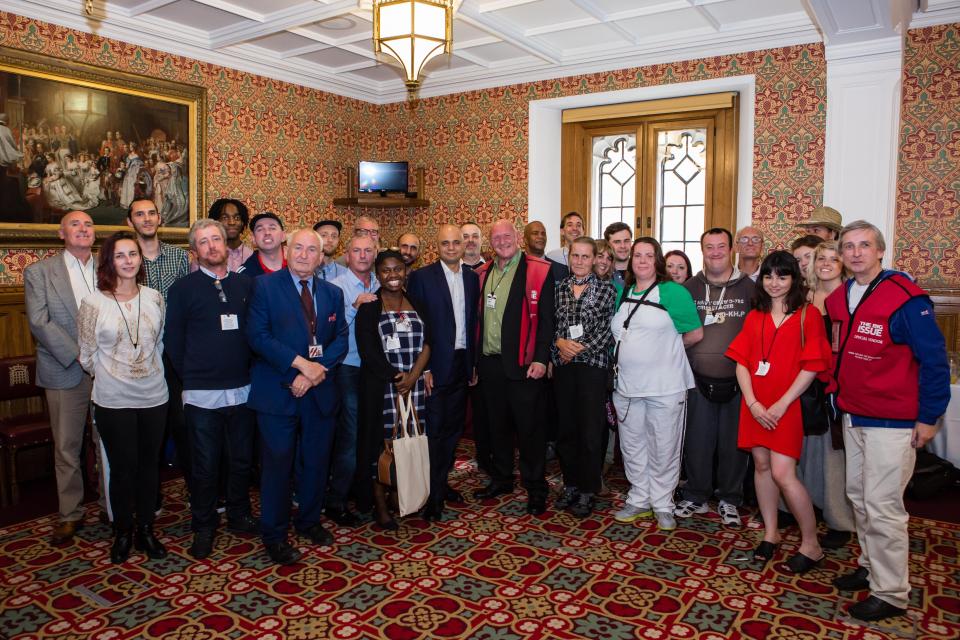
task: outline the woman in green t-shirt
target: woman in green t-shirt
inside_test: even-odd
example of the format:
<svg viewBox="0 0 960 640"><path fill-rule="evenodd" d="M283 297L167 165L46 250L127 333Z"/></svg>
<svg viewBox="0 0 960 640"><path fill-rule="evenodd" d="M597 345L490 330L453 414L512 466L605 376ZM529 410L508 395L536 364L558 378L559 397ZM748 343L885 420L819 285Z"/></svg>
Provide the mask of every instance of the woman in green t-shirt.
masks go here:
<svg viewBox="0 0 960 640"><path fill-rule="evenodd" d="M626 476L631 485L625 505L615 516L618 521L630 522L655 514L660 530L675 529L673 494L679 480L680 460L687 391L696 384L684 349L702 339L703 331L693 298L685 288L669 279L661 247L655 238L641 237L633 245L620 307L614 316L611 326L615 344L616 379L613 399L618 418L620 442Z"/></svg>

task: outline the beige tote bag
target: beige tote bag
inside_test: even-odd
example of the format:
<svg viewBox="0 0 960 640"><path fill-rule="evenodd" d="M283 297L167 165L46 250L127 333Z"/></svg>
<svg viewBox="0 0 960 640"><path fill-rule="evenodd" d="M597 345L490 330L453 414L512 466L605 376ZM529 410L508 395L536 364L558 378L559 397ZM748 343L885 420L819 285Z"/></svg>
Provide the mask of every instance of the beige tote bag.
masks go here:
<svg viewBox="0 0 960 640"><path fill-rule="evenodd" d="M396 472L396 489L398 497L400 516L405 516L420 510L428 500L430 488L430 466L428 440L420 424L411 396L407 394L397 395L397 424L394 430L393 455Z"/></svg>

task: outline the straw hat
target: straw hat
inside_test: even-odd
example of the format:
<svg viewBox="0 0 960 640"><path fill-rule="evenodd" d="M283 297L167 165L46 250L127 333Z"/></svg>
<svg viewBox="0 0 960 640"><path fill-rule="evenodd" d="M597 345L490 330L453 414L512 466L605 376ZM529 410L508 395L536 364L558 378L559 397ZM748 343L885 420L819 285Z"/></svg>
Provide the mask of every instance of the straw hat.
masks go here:
<svg viewBox="0 0 960 640"><path fill-rule="evenodd" d="M821 206L812 211L809 218L796 224L801 227L814 226L822 226L838 232L842 229L842 217L839 211L831 207L825 206Z"/></svg>

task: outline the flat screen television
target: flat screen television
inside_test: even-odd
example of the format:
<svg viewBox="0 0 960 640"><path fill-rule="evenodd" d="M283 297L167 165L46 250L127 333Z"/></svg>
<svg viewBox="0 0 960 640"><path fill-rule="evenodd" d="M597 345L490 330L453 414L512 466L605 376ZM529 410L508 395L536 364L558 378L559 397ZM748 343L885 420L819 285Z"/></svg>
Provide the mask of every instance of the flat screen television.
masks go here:
<svg viewBox="0 0 960 640"><path fill-rule="evenodd" d="M403 161L393 162L359 161L359 185L358 189L360 193L402 192L406 193L408 186L408 162Z"/></svg>

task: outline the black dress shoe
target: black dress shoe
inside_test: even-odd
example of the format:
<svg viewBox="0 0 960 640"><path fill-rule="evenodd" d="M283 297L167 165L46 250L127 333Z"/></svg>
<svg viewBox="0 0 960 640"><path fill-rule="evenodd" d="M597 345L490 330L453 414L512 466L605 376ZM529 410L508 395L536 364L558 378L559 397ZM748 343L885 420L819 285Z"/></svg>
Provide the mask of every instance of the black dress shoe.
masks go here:
<svg viewBox="0 0 960 640"><path fill-rule="evenodd" d="M446 502L458 504L465 503L465 500L463 495L448 485L445 487L444 499Z"/></svg>
<svg viewBox="0 0 960 640"><path fill-rule="evenodd" d="M821 563L825 556L821 555L818 559L813 559L799 552L798 552L788 560L786 564L789 570L795 574L802 574L811 570Z"/></svg>
<svg viewBox="0 0 960 640"><path fill-rule="evenodd" d="M329 546L333 544L334 539L331 533L324 528L321 524L318 523L305 530L299 531L298 534L308 539L313 544L321 546Z"/></svg>
<svg viewBox="0 0 960 640"><path fill-rule="evenodd" d="M326 516L340 526L349 527L357 527L361 522L360 518L347 508L332 510L328 509L324 512Z"/></svg>
<svg viewBox="0 0 960 640"><path fill-rule="evenodd" d="M192 557L198 560L204 559L210 556L212 552L214 544L214 530L195 531L189 552Z"/></svg>
<svg viewBox="0 0 960 640"><path fill-rule="evenodd" d="M850 532L828 529L825 535L820 538L820 546L825 549L838 549L843 547L850 541L852 536Z"/></svg>
<svg viewBox="0 0 960 640"><path fill-rule="evenodd" d="M546 498L529 498L528 501L526 510L528 514L538 516L546 512Z"/></svg>
<svg viewBox="0 0 960 640"><path fill-rule="evenodd" d="M500 485L492 483L484 488L475 492L474 497L479 500L483 500L495 498L502 495L513 494L513 489L512 485Z"/></svg>
<svg viewBox="0 0 960 640"><path fill-rule="evenodd" d="M227 530L233 533L243 535L258 535L260 532L260 522L249 514L230 520L228 518Z"/></svg>
<svg viewBox="0 0 960 640"><path fill-rule="evenodd" d="M265 549L271 561L280 565L290 565L299 561L301 557L301 553L286 541L278 543L265 544Z"/></svg>
<svg viewBox="0 0 960 640"><path fill-rule="evenodd" d="M429 501L421 512L421 516L426 522L435 521L440 522L443 518L444 504L442 501L438 503L433 501Z"/></svg>
<svg viewBox="0 0 960 640"><path fill-rule="evenodd" d="M855 571L838 577L833 580L833 584L839 591L857 591L869 589L869 573L864 567L858 567Z"/></svg>
<svg viewBox="0 0 960 640"><path fill-rule="evenodd" d="M587 518L592 514L594 507L594 498L592 494L584 493L578 494L578 496L576 501L569 505L568 511L572 515L579 518Z"/></svg>
<svg viewBox="0 0 960 640"><path fill-rule="evenodd" d="M848 611L851 616L860 620L867 621L876 621L904 615L907 609L896 607L872 595L864 600L851 606Z"/></svg>
<svg viewBox="0 0 960 640"><path fill-rule="evenodd" d="M134 543L136 550L144 552L149 559L162 559L166 557L167 551L162 543L155 536L152 525L138 525L135 532Z"/></svg>
<svg viewBox="0 0 960 640"><path fill-rule="evenodd" d="M123 530L117 530L115 536L110 555L111 562L115 564L120 564L128 560L133 544L133 532L131 527Z"/></svg>

